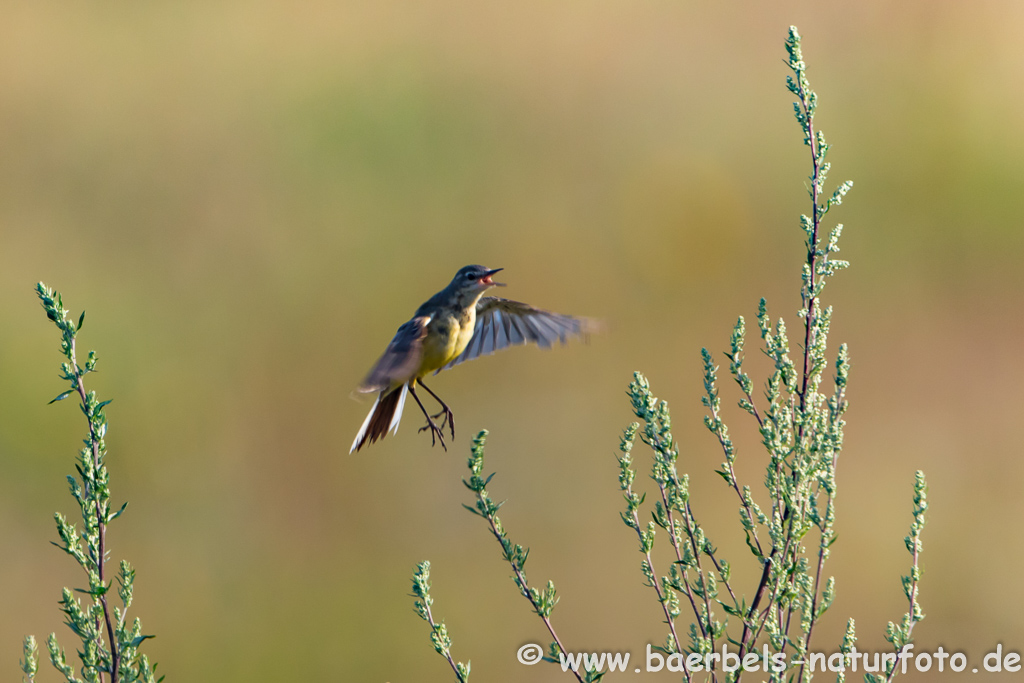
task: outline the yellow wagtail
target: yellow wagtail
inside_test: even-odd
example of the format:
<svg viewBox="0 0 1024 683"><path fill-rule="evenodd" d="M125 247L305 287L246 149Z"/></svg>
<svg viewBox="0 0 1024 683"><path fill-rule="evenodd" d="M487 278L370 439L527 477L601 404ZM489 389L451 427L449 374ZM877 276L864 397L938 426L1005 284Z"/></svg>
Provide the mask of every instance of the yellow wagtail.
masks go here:
<svg viewBox="0 0 1024 683"><path fill-rule="evenodd" d="M426 417L427 425L418 431L431 430L432 446L438 438L446 451L443 428L447 422L454 439L454 415L446 403L421 381L425 376L510 346L532 342L543 348L550 348L556 340L564 344L572 336L584 336L594 328L589 320L541 310L526 304L496 297L482 297L489 288L506 285L492 281L492 276L501 270L471 264L459 270L449 285L418 308L412 319L401 326L384 353L356 391L363 393L378 392L377 399L355 438L350 453L385 436L388 431L397 431L407 394L411 393ZM423 387L440 405L442 410L433 416L429 414L415 391L417 386ZM439 427L433 419L443 416Z"/></svg>

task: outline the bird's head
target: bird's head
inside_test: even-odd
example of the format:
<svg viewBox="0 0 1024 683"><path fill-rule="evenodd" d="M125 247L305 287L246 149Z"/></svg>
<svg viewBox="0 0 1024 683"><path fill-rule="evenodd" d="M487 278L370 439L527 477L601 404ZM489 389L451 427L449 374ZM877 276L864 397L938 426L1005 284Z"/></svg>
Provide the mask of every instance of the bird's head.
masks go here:
<svg viewBox="0 0 1024 683"><path fill-rule="evenodd" d="M462 268L458 271L450 286L460 291L476 293L481 293L493 287L500 286L505 286L504 283L499 283L492 280L492 276L503 269L501 268L491 269L478 265L470 265Z"/></svg>

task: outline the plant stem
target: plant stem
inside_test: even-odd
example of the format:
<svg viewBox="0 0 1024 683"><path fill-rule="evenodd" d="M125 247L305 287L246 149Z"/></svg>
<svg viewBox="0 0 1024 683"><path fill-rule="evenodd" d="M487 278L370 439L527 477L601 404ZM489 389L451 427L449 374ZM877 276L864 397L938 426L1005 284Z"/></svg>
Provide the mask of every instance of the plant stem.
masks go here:
<svg viewBox="0 0 1024 683"><path fill-rule="evenodd" d="M730 455L729 449L721 431L716 430L715 434L726 456L725 466L731 482L731 486L737 494L746 515L750 523L752 536L759 555L763 558L763 550L757 534L757 522L752 510L742 492L738 482ZM717 423L721 424L718 410L713 402L709 401L709 411L713 420ZM745 393L747 399L750 403L754 416L758 423L759 427L763 427L763 422L754 405L751 396Z"/></svg>
<svg viewBox="0 0 1024 683"><path fill-rule="evenodd" d="M515 562L509 562L514 573L517 585L520 589L521 594L529 601L534 610L542 620L549 633L561 652L565 654L566 651L551 622L550 617L544 614L541 606L530 592L525 574ZM489 530L504 549L504 536L497 524L493 514L483 515L488 522ZM486 505L489 501L484 497L482 492L478 491L474 493L481 504ZM580 676L579 672L569 668L580 683L585 683L584 678Z"/></svg>
<svg viewBox="0 0 1024 683"><path fill-rule="evenodd" d="M98 472L102 464L99 449L99 436L95 431L88 399L83 380L83 374L77 364L75 340L72 336L70 343L70 360L76 379L76 388L89 424L91 452L93 460L94 469ZM110 683L117 683L120 663L120 655L105 592L99 598L103 611L106 629L109 641L111 657ZM99 556L96 560L99 583L105 587L105 578L104 567L106 559L105 541L106 525L105 513L98 497L96 503L99 543Z"/></svg>
<svg viewBox="0 0 1024 683"><path fill-rule="evenodd" d="M675 626L675 621L670 611L667 600L655 576L655 580L651 580L651 587L655 590L659 603L662 607L673 641L674 651L682 655L682 650ZM636 532L642 547L644 546L644 539L637 510L633 509L631 513L633 523L632 527ZM648 567L654 576L653 559L650 550L643 550ZM687 583L686 594L695 613L699 615L698 609L692 594ZM691 674L688 668L684 667L684 677L688 683L691 679ZM628 496L634 494L630 485L626 490Z"/></svg>
<svg viewBox="0 0 1024 683"><path fill-rule="evenodd" d="M462 675L456 663L447 649L446 648L442 654L443 654L460 683L466 683L466 679ZM433 619L430 606L425 604L424 609L426 613L428 623L433 631L437 632L437 625Z"/></svg>

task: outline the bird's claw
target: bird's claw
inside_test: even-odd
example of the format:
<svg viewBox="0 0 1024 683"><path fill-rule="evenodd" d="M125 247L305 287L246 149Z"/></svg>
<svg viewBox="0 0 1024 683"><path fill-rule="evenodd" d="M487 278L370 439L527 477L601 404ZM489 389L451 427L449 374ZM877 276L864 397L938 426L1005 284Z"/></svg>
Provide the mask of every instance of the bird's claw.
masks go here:
<svg viewBox="0 0 1024 683"><path fill-rule="evenodd" d="M443 449L447 451L442 429L444 425L444 423L439 427L433 420L428 417L427 424L419 429L418 433L430 429L432 440L432 446L436 445L437 440L440 440Z"/></svg>
<svg viewBox="0 0 1024 683"><path fill-rule="evenodd" d="M444 416L439 427L443 432L443 429L446 424L449 426L452 439L455 439L454 424L454 415L452 411L446 407L444 409L431 417L434 419Z"/></svg>

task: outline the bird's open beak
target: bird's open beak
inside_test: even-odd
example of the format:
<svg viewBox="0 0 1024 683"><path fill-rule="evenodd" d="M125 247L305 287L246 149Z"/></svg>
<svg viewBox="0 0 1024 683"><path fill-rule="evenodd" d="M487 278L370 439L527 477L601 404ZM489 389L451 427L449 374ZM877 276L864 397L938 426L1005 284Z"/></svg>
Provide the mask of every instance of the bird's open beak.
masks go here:
<svg viewBox="0 0 1024 683"><path fill-rule="evenodd" d="M501 287L506 286L505 283L494 282L491 278L496 273L504 269L502 268L499 268L488 271L484 277L480 279L481 284L493 286L499 286Z"/></svg>

